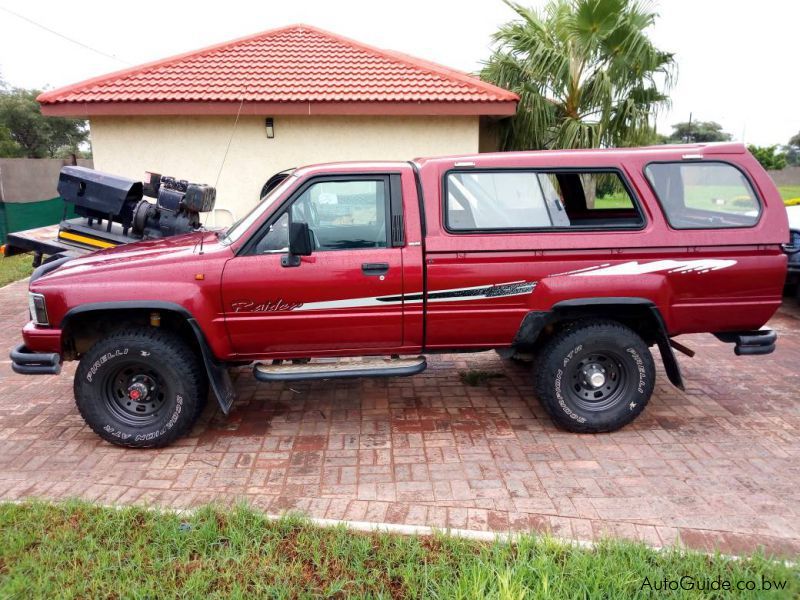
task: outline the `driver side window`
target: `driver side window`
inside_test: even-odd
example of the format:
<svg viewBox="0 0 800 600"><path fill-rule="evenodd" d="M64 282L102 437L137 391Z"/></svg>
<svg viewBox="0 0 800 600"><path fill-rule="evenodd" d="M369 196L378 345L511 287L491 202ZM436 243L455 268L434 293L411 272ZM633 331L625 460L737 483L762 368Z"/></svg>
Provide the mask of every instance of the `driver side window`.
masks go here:
<svg viewBox="0 0 800 600"><path fill-rule="evenodd" d="M270 226L269 230L257 244L255 254L261 254L275 252L284 252L288 251L289 239L289 215L286 211L277 221Z"/></svg>
<svg viewBox="0 0 800 600"><path fill-rule="evenodd" d="M314 183L292 202L290 208L273 224L257 246L256 253L274 252L287 249L289 222L304 222L308 224L314 240L315 251L328 251L349 249L388 248L387 224L387 184L385 179L359 179L350 180L333 180Z"/></svg>

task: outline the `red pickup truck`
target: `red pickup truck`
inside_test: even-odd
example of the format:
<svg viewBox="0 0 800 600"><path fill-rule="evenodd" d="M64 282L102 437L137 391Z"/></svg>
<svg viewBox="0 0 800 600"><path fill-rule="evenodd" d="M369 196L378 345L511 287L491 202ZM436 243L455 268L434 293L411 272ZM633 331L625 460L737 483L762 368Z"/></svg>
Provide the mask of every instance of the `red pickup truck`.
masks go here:
<svg viewBox="0 0 800 600"><path fill-rule="evenodd" d="M577 432L606 432L623 427L643 411L654 388L655 368L649 347L657 345L670 382L683 386L673 348L692 354L672 336L707 331L734 345L737 355L767 354L775 348L776 333L761 328L779 307L787 268L788 223L782 200L767 174L741 144L728 143L627 149L498 153L392 162L336 163L299 168L274 177L272 188L251 213L225 231L205 231L128 245L44 264L31 276L30 321L21 332L25 342L11 352L13 367L19 373L58 373L63 360L80 360L73 385L78 409L92 429L111 443L135 447L163 446L189 430L211 389L226 414L235 398L227 367L254 363L254 377L263 381L345 377L414 375L426 368L426 354L494 349L506 357L531 357L536 394L558 426Z"/></svg>

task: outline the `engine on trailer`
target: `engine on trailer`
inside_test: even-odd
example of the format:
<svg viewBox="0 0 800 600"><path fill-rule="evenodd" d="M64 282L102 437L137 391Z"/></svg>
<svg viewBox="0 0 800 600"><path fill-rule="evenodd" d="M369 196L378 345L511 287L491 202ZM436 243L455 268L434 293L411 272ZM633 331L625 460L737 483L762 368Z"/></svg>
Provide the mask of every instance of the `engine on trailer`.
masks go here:
<svg viewBox="0 0 800 600"><path fill-rule="evenodd" d="M61 171L57 190L65 202L73 205L76 214L86 219L86 228L95 236L104 230L110 236L118 237L112 227L115 222L122 228L122 235L142 239L161 238L191 232L201 227L200 213L213 211L216 198L215 188L204 184L198 184L155 173L147 173L145 183L79 166L64 166ZM70 231L76 231L74 222L65 220L62 225L70 224ZM110 239L118 244L122 240Z"/></svg>

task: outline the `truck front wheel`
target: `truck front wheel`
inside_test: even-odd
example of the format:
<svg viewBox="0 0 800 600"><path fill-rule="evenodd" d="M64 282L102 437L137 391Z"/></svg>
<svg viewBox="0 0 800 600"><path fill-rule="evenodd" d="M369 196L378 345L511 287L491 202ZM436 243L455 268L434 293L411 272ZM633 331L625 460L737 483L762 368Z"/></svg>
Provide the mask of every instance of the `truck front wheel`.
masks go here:
<svg viewBox="0 0 800 600"><path fill-rule="evenodd" d="M74 379L74 392L77 406L86 423L103 439L120 446L145 448L165 446L187 432L201 412L208 393L207 381L198 357L180 337L168 330L140 328L120 330L100 340L82 357Z"/></svg>
<svg viewBox="0 0 800 600"><path fill-rule="evenodd" d="M646 344L633 330L615 321L579 322L554 336L542 349L535 367L535 384L538 397L556 424L567 430L580 433L593 433L614 431L630 423L645 409L654 388L655 368L652 356Z"/></svg>

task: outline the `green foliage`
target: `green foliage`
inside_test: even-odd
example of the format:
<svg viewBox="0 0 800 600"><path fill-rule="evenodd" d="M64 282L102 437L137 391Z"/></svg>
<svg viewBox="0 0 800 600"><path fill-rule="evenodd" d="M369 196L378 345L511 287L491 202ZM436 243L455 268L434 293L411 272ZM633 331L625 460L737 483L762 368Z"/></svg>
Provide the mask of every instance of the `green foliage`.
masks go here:
<svg viewBox="0 0 800 600"><path fill-rule="evenodd" d="M1 123L0 124L0 157L11 158L16 158L22 156L22 150L12 137L10 130ZM8 94L8 86L4 79L0 75L0 95Z"/></svg>
<svg viewBox="0 0 800 600"><path fill-rule="evenodd" d="M34 158L61 157L74 153L80 156L85 154L78 148L88 140L88 127L86 121L56 117L44 117L36 100L40 90L12 89L0 89L0 157L25 157Z"/></svg>
<svg viewBox="0 0 800 600"><path fill-rule="evenodd" d="M766 170L780 170L786 167L787 163L786 157L784 153L778 151L776 145L764 147L749 145L748 149L758 161Z"/></svg>
<svg viewBox="0 0 800 600"><path fill-rule="evenodd" d="M502 26L493 38L497 46L481 72L482 79L518 93L520 97L517 114L507 122L502 139L504 149L589 148L605 146L625 146L649 143L655 136L653 122L656 110L668 103L667 91L671 88L675 66L672 54L659 50L648 40L647 31L658 15L648 10L648 5L632 0L551 0L541 12L504 0L520 17Z"/></svg>
<svg viewBox="0 0 800 600"><path fill-rule="evenodd" d="M10 257L4 257L0 256L0 286L4 286L15 281L28 277L32 273L33 269L32 263L33 259L31 254L23 254Z"/></svg>
<svg viewBox="0 0 800 600"><path fill-rule="evenodd" d="M730 141L732 137L729 133L723 131L722 127L719 123L712 121L698 121L694 122L684 122L673 125L673 132L667 139L667 143L701 143Z"/></svg>
<svg viewBox="0 0 800 600"><path fill-rule="evenodd" d="M12 138L11 133L5 126L0 125L0 157L5 158L17 158L23 156L23 150L17 142Z"/></svg>
<svg viewBox="0 0 800 600"><path fill-rule="evenodd" d="M647 598L796 598L800 588L798 568L756 554L740 560L674 549L659 552L638 544L605 540L592 549L564 543L545 536L522 535L515 543L473 541L441 534L433 536L404 536L382 533L358 533L342 527L321 528L295 516L272 521L243 505L229 509L207 507L191 514L162 513L134 507L110 509L79 502L61 504L0 504L0 598L373 598L496 599L599 598L612 599ZM702 581L756 582L757 591L703 592L682 590L654 592L652 588L665 579L677 582L683 576ZM764 580L770 581L770 593L760 592Z"/></svg>
<svg viewBox="0 0 800 600"><path fill-rule="evenodd" d="M785 147L785 153L787 164L794 166L800 165L800 132L799 132L793 136Z"/></svg>

